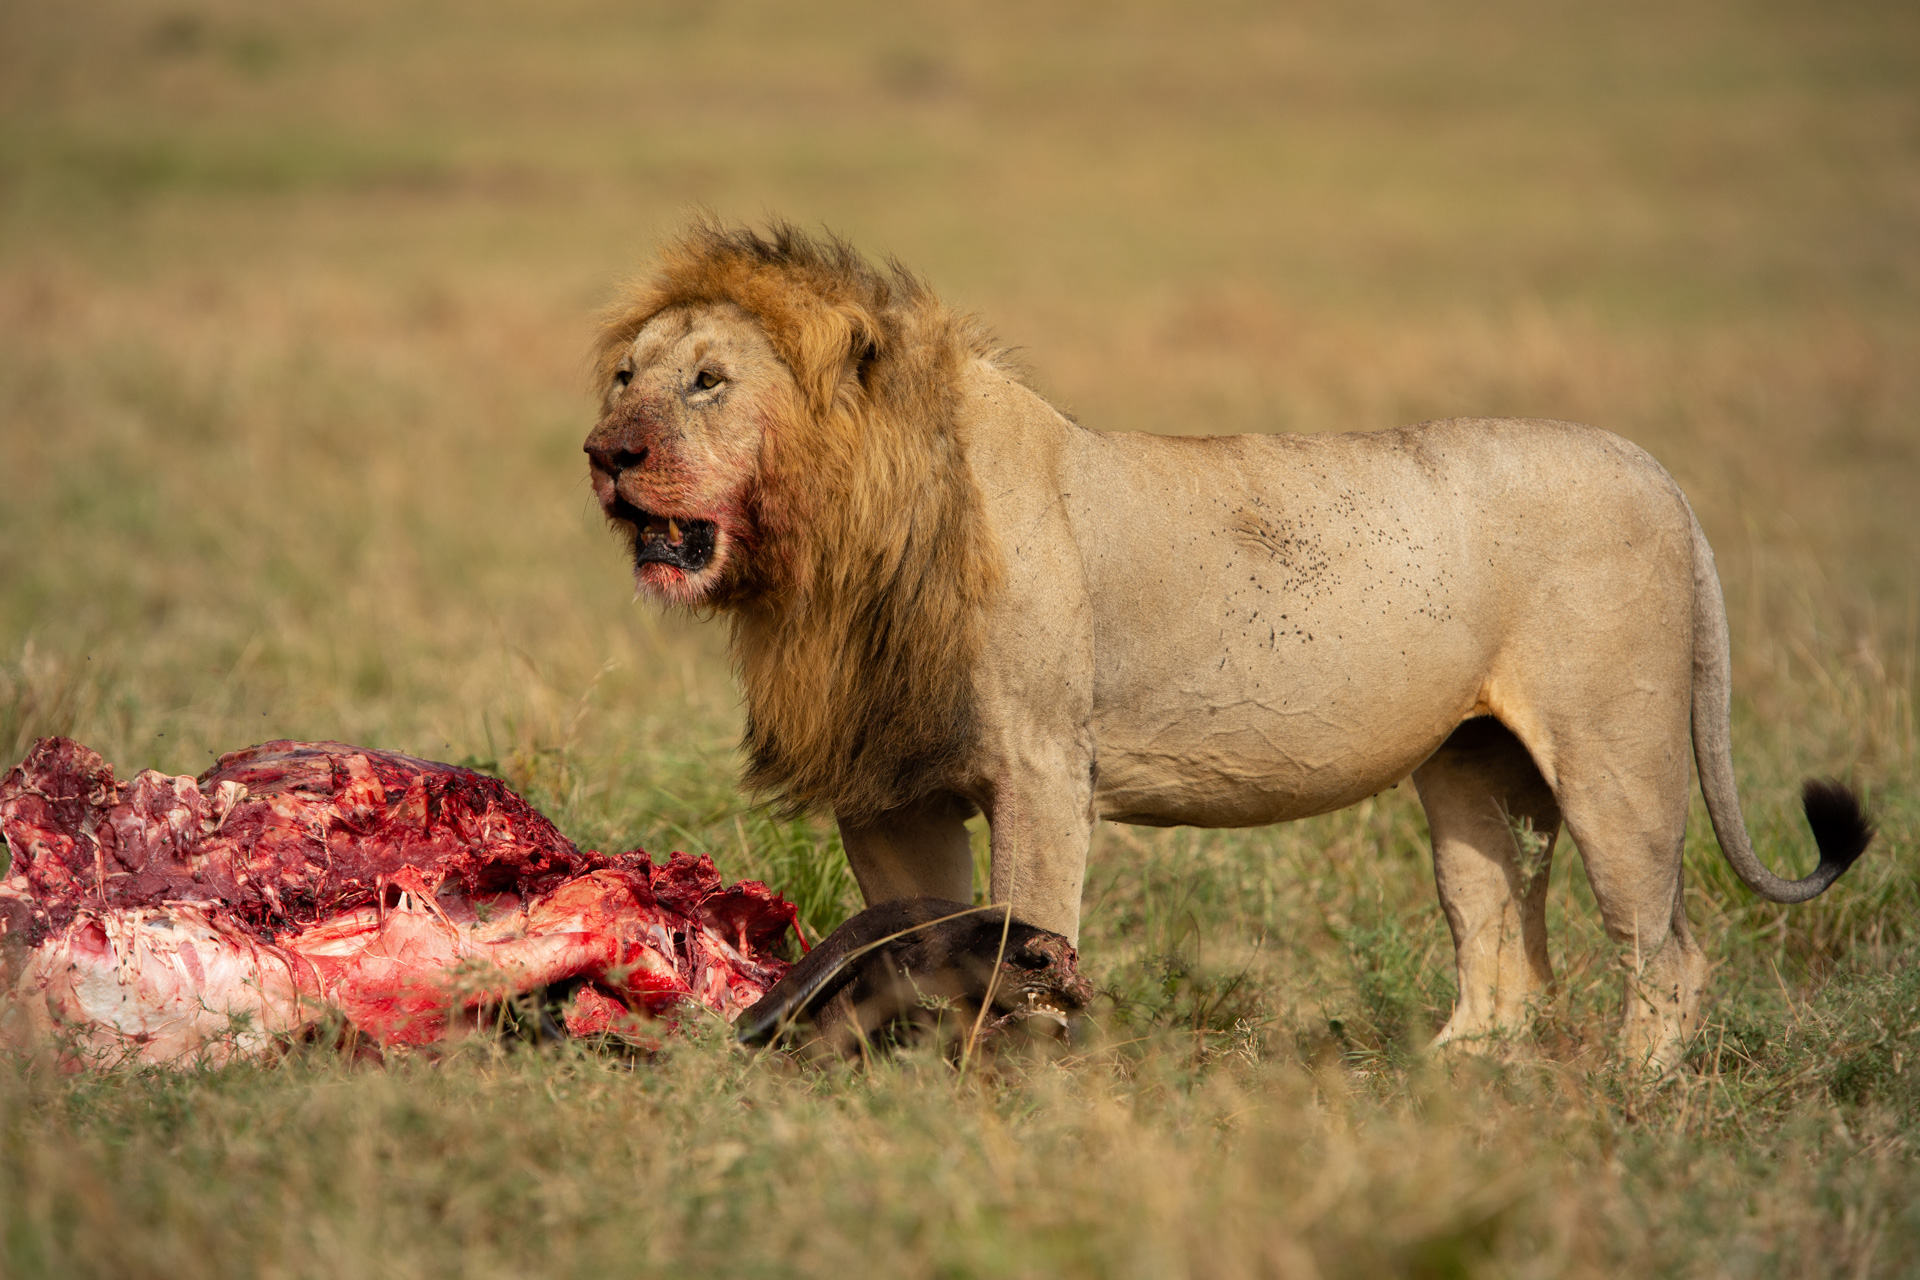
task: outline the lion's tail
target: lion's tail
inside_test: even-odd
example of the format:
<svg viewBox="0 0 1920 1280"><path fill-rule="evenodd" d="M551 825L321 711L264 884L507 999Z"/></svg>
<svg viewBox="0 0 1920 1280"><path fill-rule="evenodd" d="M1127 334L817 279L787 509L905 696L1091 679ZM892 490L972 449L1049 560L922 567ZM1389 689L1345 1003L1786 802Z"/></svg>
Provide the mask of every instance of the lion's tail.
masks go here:
<svg viewBox="0 0 1920 1280"><path fill-rule="evenodd" d="M1694 548L1694 651L1691 719L1696 764L1708 812L1722 852L1741 879L1762 898L1781 903L1803 902L1820 894L1852 866L1876 834L1857 794L1840 781L1808 779L1803 786L1803 807L1820 853L1819 865L1803 879L1789 880L1776 875L1760 862L1752 847L1741 812L1731 757L1731 696L1729 635L1722 592L1712 553L1697 519L1689 512Z"/></svg>

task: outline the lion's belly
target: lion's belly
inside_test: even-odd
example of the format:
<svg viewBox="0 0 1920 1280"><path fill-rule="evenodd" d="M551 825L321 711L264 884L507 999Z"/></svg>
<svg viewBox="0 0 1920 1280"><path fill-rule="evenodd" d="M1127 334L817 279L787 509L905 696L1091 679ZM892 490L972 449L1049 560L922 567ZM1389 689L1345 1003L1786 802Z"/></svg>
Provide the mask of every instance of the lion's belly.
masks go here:
<svg viewBox="0 0 1920 1280"><path fill-rule="evenodd" d="M1485 671L1465 637L1437 637L1419 653L1316 633L1286 647L1214 648L1212 652L1180 655L1158 668L1158 678L1138 679L1145 671L1098 676L1094 718L1096 811L1110 820L1158 825L1247 826L1287 820L1338 809L1394 784L1426 759L1475 705Z"/></svg>
<svg viewBox="0 0 1920 1280"><path fill-rule="evenodd" d="M1500 594L1479 570L1429 473L1403 457L1372 457L1371 476L1345 475L1321 442L1259 439L1212 442L1208 466L1182 469L1182 454L1195 444L1109 437L1119 457L1097 486L1141 516L1083 547L1093 599L1095 807L1102 816L1119 821L1220 826L1263 824L1337 809L1391 785L1416 768L1476 706L1498 645Z"/></svg>

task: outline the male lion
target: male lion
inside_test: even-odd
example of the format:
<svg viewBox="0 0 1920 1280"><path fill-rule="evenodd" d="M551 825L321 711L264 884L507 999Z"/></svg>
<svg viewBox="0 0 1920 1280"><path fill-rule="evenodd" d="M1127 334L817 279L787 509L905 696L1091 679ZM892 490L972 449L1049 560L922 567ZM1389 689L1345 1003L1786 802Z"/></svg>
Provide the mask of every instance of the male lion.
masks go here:
<svg viewBox="0 0 1920 1280"><path fill-rule="evenodd" d="M1837 784L1808 784L1805 800L1821 863L1805 880L1779 879L1757 861L1743 826L1730 762L1728 629L1711 553L1682 493L1646 452L1604 431L1557 421L1460 419L1368 434L1184 438L1089 431L1062 415L1012 373L982 333L897 265L880 272L839 241L700 225L674 245L607 323L598 345L602 417L585 443L596 497L631 540L638 587L671 604L726 612L747 706L747 783L792 809L831 809L865 900L971 898L967 818L977 805L992 826L991 895L1027 923L1076 939L1085 860L1094 821L1245 827L1330 812L1412 776L1431 826L1438 892L1455 941L1459 997L1440 1042L1512 1026L1552 981L1544 932L1548 857L1563 820L1580 848L1607 930L1631 958L1620 1051L1631 1060L1671 1066L1695 1027L1706 960L1689 932L1680 888L1690 743L1720 847L1745 883L1770 901L1802 901L1822 891L1860 855L1873 833L1855 797Z"/></svg>

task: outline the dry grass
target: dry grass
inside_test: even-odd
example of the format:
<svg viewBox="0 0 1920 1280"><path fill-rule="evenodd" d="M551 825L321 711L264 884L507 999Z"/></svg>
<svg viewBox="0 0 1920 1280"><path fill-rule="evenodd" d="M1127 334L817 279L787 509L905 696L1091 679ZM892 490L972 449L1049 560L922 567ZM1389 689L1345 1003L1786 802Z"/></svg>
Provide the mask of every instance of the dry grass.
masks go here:
<svg viewBox="0 0 1920 1280"><path fill-rule="evenodd" d="M1102 830L1088 887L1087 963L1107 992L1094 1045L1065 1062L1002 1061L966 1074L918 1057L864 1076L792 1073L697 1034L653 1067L488 1045L372 1071L302 1056L270 1069L61 1080L26 1062L0 1063L0 1270L11 1275L971 1274L1058 1275L1898 1275L1920 1260L1911 1142L1920 1129L1914 676L1920 632L1920 18L1906 5L1423 6L849 6L379 5L337 0L275 11L238 3L0 6L0 748L72 731L121 765L184 771L269 734L340 738L495 766L586 843L710 850L731 874L767 873L828 928L854 901L828 828L746 810L732 789L738 711L717 628L636 607L582 481L590 313L691 205L825 222L909 263L1023 349L1038 384L1092 425L1182 431L1360 429L1458 413L1532 413L1597 422L1648 446L1685 484L1719 553L1735 631L1738 760L1756 842L1775 865L1808 863L1791 789L1805 772L1843 772L1869 785L1885 834L1869 862L1811 907L1758 905L1726 873L1701 816L1689 854L1690 910L1719 966L1708 1031L1679 1080L1647 1087L1605 1065L1617 980L1575 857L1562 846L1549 916L1563 988L1533 1047L1426 1064L1412 1050L1445 1014L1450 966L1416 805L1401 791L1319 821L1254 832Z"/></svg>

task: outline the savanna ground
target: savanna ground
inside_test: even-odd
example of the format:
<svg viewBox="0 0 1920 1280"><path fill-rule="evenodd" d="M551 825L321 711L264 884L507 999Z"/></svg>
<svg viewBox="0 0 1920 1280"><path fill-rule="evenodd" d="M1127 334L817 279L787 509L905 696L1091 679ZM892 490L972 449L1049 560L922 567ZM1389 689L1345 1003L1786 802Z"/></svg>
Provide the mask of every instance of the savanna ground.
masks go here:
<svg viewBox="0 0 1920 1280"><path fill-rule="evenodd" d="M1911 4L1321 5L847 5L226 3L0 4L0 754L14 761L39 733L74 733L120 766L195 773L217 752L274 736L344 739L497 769L585 845L710 851L730 876L765 876L825 931L857 905L829 824L773 821L732 787L739 714L719 627L634 604L584 481L585 357L595 307L696 204L739 219L778 212L896 254L1022 349L1036 385L1092 426L1196 432L1378 428L1452 414L1527 414L1593 421L1647 446L1685 485L1719 554L1734 628L1738 771L1761 855L1797 873L1812 863L1792 793L1803 774L1838 772L1867 786L1883 832L1868 860L1815 905L1762 905L1725 870L1698 805L1687 854L1689 912L1717 964L1706 1028L1676 1079L1650 1083L1608 1062L1620 981L1575 856L1563 842L1549 913L1562 992L1521 1044L1429 1061L1417 1049L1449 1008L1450 950L1410 789L1297 826L1242 832L1101 830L1089 880L1084 958L1105 993L1085 1046L1065 1059L908 1057L870 1071L805 1071L739 1055L704 1025L652 1063L488 1041L373 1068L306 1051L269 1066L66 1078L13 1056L0 1064L0 1273L25 1276L961 1275L1893 1275L1920 1269L1920 958L1914 689L1920 549L1920 15Z"/></svg>

